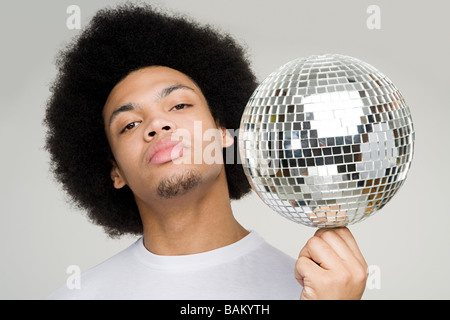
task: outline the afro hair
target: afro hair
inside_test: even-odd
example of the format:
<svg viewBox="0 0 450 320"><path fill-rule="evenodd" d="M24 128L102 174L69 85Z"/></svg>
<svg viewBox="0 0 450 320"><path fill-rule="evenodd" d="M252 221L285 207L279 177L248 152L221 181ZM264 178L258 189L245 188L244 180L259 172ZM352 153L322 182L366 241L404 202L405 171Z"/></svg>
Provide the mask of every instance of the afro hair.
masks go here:
<svg viewBox="0 0 450 320"><path fill-rule="evenodd" d="M231 36L221 33L210 26L200 24L184 16L170 15L154 9L148 5L133 5L127 4L98 11L89 24L59 55L56 61L58 73L52 86L44 121L47 127L46 148L50 154L53 173L77 207L85 209L92 222L103 227L106 233L112 237L128 234L142 234L143 227L132 191L126 186L119 190L114 188L110 176L113 157L104 130L102 111L107 98L113 87L131 72L149 66L165 66L182 72L195 81L206 98L212 115L219 125L228 129L238 129L243 110L257 84L244 50ZM238 154L236 137L232 147L235 161L231 164L224 161L230 199L239 199L252 190L241 165L237 160Z"/></svg>

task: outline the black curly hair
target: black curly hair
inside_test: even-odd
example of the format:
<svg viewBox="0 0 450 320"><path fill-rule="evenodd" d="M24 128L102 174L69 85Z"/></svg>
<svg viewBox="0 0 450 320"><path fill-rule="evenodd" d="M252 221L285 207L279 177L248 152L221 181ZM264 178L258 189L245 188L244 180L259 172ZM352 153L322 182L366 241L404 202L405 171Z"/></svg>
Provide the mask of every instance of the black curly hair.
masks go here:
<svg viewBox="0 0 450 320"><path fill-rule="evenodd" d="M59 53L56 63L59 72L51 88L51 95L48 101L44 123L47 127L46 148L50 154L53 173L77 206L86 210L92 222L102 226L108 235L115 237L125 234L143 234L142 224L132 191L126 186L121 189L115 189L110 177L113 156L104 131L102 112L106 99L114 86L133 71L150 66L167 66L188 75L201 89L206 98L212 115L219 125L228 129L238 129L243 110L257 83L244 50L231 36L222 33L207 25L202 25L184 16L170 15L147 5L122 4L116 7L98 11L84 31ZM228 164L224 160L230 198L238 199L249 192L251 188L241 165L235 159L234 164ZM232 154L238 156L236 136Z"/></svg>

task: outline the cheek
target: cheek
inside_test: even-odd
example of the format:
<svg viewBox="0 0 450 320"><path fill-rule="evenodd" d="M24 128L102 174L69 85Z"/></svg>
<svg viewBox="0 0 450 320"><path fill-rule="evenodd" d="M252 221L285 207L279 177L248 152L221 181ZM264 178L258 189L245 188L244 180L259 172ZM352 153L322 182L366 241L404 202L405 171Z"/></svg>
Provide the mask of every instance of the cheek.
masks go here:
<svg viewBox="0 0 450 320"><path fill-rule="evenodd" d="M179 131L184 133L183 140L189 142L191 150L196 159L195 163L198 164L200 158L207 160L200 162L212 163L207 158L212 156L215 157L219 152L220 154L223 147L222 142L222 131L217 128L212 117L206 117L203 119L194 120Z"/></svg>
<svg viewBox="0 0 450 320"><path fill-rule="evenodd" d="M111 145L111 148L114 158L120 169L126 176L128 176L139 167L142 160L142 146L139 146L135 143L128 143L124 140L123 142Z"/></svg>

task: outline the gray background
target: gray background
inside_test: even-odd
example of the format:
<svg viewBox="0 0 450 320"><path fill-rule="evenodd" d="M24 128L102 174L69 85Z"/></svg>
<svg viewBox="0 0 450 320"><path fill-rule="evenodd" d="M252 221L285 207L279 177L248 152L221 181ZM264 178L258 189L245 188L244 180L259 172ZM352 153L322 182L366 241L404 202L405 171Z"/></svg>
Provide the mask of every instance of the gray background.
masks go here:
<svg viewBox="0 0 450 320"><path fill-rule="evenodd" d="M260 80L286 62L298 57L324 53L338 53L353 56L368 62L387 75L402 92L412 112L416 133L415 156L406 182L397 195L374 217L350 227L369 265L378 266L381 288L366 290L364 299L449 299L449 267L450 213L447 207L449 174L447 162L450 156L447 127L450 116L448 101L450 66L448 2L433 0L417 2L402 0L391 1L341 0L292 1L231 0L223 1L193 0L151 1L172 11L184 13L231 34L248 48L256 75ZM89 223L82 212L71 205L49 171L49 157L43 149L45 131L42 122L49 85L55 75L54 60L56 52L80 31L66 28L67 7L73 3L81 7L82 28L98 9L120 1L16 1L2 2L0 13L1 51L0 96L1 100L0 135L0 207L2 220L0 226L0 299L42 299L67 280L66 267L76 264L84 271L106 259L134 242L136 238L109 239L100 228ZM253 194L233 204L235 216L245 227L256 231L270 243L295 257L315 230L286 220L267 207ZM381 8L381 30L369 30L365 24L369 16L365 11L373 3Z"/></svg>

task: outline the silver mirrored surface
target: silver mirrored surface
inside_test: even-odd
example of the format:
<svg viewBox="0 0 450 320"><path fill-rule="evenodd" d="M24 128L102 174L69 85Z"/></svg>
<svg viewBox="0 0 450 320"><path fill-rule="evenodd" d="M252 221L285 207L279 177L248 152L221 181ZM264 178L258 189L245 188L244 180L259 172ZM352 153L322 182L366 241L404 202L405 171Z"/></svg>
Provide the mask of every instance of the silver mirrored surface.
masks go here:
<svg viewBox="0 0 450 320"><path fill-rule="evenodd" d="M249 100L242 117L239 135L239 145L243 167L253 189L268 206L283 216L295 222L314 227L332 227L345 226L365 219L384 206L393 196L404 182L413 157L414 131L410 111L400 92L386 76L367 63L352 57L331 54L296 59L286 64L268 76L258 87Z"/></svg>

